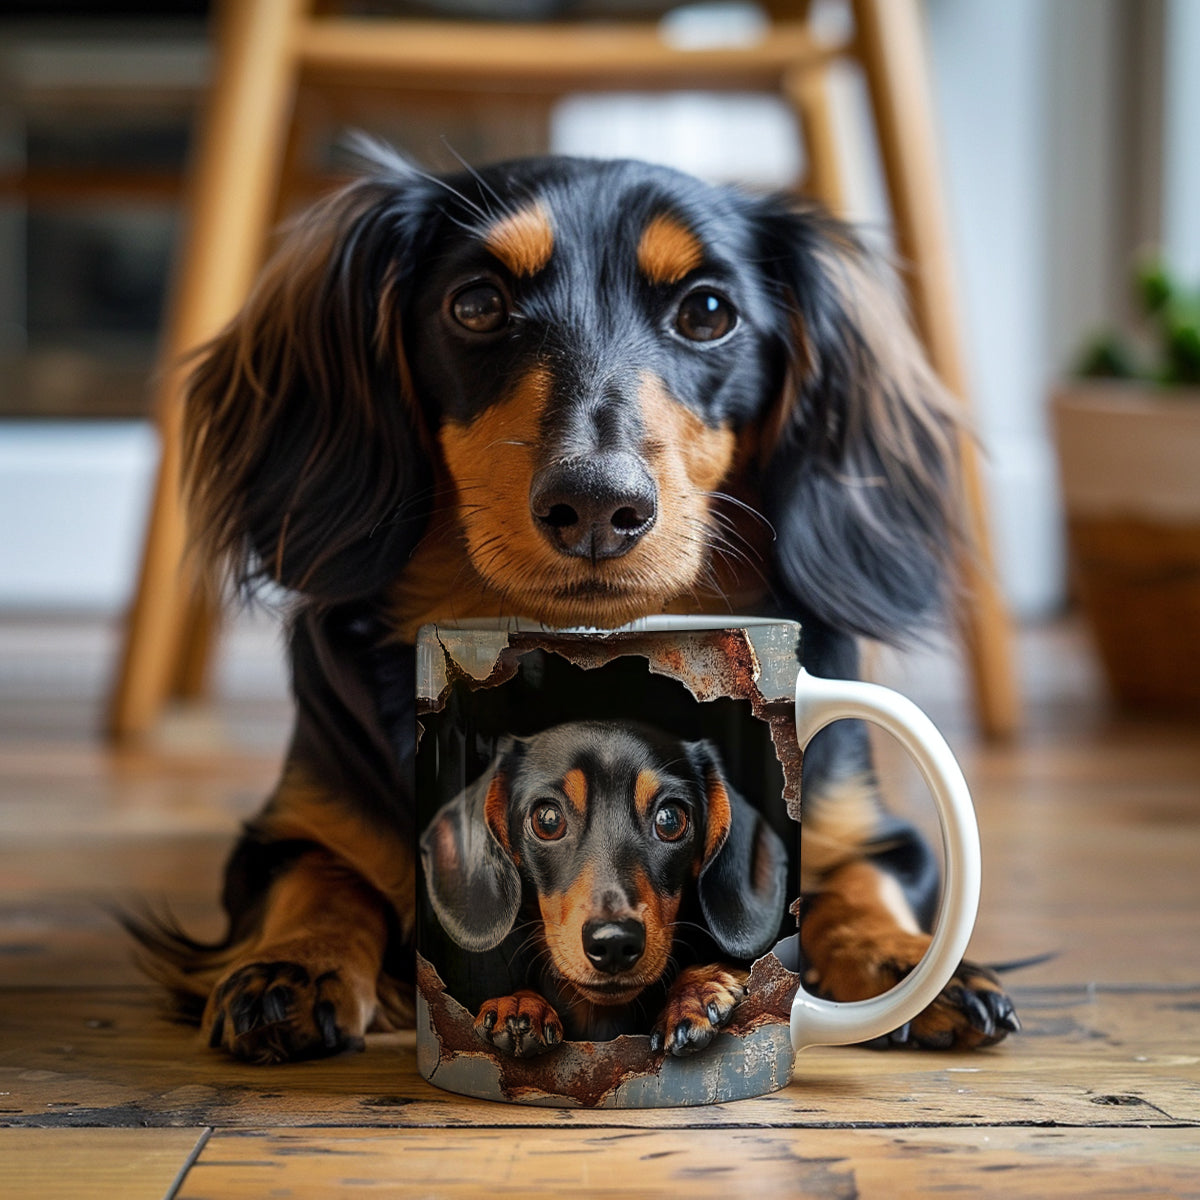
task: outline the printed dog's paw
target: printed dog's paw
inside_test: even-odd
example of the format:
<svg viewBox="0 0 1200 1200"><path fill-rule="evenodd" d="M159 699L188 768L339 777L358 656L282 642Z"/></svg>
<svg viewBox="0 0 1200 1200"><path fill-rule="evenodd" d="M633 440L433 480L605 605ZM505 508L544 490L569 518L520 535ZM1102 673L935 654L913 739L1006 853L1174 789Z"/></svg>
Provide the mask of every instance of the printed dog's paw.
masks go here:
<svg viewBox="0 0 1200 1200"><path fill-rule="evenodd" d="M871 1043L872 1047L913 1046L928 1049L962 1050L993 1045L1021 1027L1012 1001L1003 990L995 972L964 960L932 1005L907 1024ZM854 1001L882 994L908 975L921 959L929 942L928 936L898 932L889 942L867 940L851 945L844 943L810 972L805 984L821 995L837 1001Z"/></svg>
<svg viewBox="0 0 1200 1200"><path fill-rule="evenodd" d="M254 961L236 966L219 981L210 997L202 1025L211 1047L223 1048L239 1059L258 1064L272 1064L321 1057L364 1046L363 1036L373 1000L344 979L337 967L314 974L310 968L292 961Z"/></svg>
<svg viewBox="0 0 1200 1200"><path fill-rule="evenodd" d="M703 1050L730 1020L736 1007L747 995L747 972L719 965L686 968L673 983L664 1009L651 1035L651 1047L654 1052L665 1051L681 1056Z"/></svg>
<svg viewBox="0 0 1200 1200"><path fill-rule="evenodd" d="M483 1042L513 1057L531 1057L551 1051L564 1040L563 1026L553 1007L538 993L526 989L512 995L489 1000L482 1005L474 1024L475 1033Z"/></svg>

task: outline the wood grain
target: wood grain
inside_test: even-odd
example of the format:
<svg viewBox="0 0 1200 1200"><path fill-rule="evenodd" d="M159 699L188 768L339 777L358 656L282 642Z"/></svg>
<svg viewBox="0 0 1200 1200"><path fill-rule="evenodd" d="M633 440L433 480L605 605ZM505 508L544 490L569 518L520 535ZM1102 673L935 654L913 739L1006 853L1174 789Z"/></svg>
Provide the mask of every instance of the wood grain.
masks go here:
<svg viewBox="0 0 1200 1200"><path fill-rule="evenodd" d="M796 66L821 63L837 55L841 46L819 42L802 22L779 22L768 37L752 45L685 50L672 48L650 23L572 23L533 25L407 21L348 17L297 22L293 43L307 76L353 84L383 81L398 89L418 85L458 92L487 92L495 86L558 92L597 88L740 90L777 90L781 77Z"/></svg>
<svg viewBox="0 0 1200 1200"><path fill-rule="evenodd" d="M1200 1124L1200 988L1132 991L1052 988L1018 994L1025 1033L993 1051L964 1054L885 1053L859 1049L814 1049L801 1054L792 1086L769 1097L697 1109L615 1112L555 1111L468 1100L436 1090L417 1076L413 1033L369 1036L366 1053L271 1069L237 1064L201 1045L195 1031L163 1021L149 989L107 991L12 989L0 993L0 1027L7 1031L0 1057L0 1119L9 1124L41 1126L209 1126L246 1128L263 1125L430 1126L824 1127L1040 1123L1066 1127Z"/></svg>
<svg viewBox="0 0 1200 1200"><path fill-rule="evenodd" d="M764 1198L943 1196L1078 1196L1085 1177L1108 1197L1195 1196L1200 1135L1194 1130L1156 1130L1149 1136L1115 1136L1107 1131L1089 1131L1066 1138L1060 1131L1023 1128L999 1130L813 1131L735 1130L542 1131L535 1140L496 1130L372 1131L271 1130L215 1133L185 1181L178 1200L254 1200L266 1196L435 1195L445 1197L556 1195L588 1200L630 1195L633 1180L639 1200L701 1200L749 1194Z"/></svg>
<svg viewBox="0 0 1200 1200"><path fill-rule="evenodd" d="M150 1200L162 1200L170 1195L173 1185L205 1138L204 1130L146 1130L124 1129L78 1130L0 1129L0 1195L22 1200Z"/></svg>

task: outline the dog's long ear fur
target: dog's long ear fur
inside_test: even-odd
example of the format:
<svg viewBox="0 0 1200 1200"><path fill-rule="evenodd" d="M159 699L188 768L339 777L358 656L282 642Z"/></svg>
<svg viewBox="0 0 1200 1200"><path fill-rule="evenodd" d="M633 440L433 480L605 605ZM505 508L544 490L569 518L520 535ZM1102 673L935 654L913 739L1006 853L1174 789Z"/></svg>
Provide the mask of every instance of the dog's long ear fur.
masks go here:
<svg viewBox="0 0 1200 1200"><path fill-rule="evenodd" d="M488 806L507 808L507 782L503 755L498 755L486 772L456 797L441 808L420 838L420 851L430 902L444 929L465 950L476 952L494 949L513 930L521 902L521 878L508 849L498 840L488 818Z"/></svg>
<svg viewBox="0 0 1200 1200"><path fill-rule="evenodd" d="M766 431L764 498L766 514L777 531L776 550L783 582L811 613L836 629L893 642L934 614L944 599L954 561L965 548L958 474L959 429L954 404L931 371L882 265L844 225L815 210L788 207L781 201L768 201L760 211L764 269L778 298L780 332L788 365L781 405Z"/></svg>
<svg viewBox="0 0 1200 1200"><path fill-rule="evenodd" d="M184 421L185 479L197 546L209 565L223 567L244 589L267 579L320 600L336 601L370 593L388 580L422 532L428 488L428 455L422 452L420 424L403 359L399 313L429 217L428 185L397 161L375 176L357 181L309 211L287 235L242 311L202 352L190 381Z"/></svg>
<svg viewBox="0 0 1200 1200"><path fill-rule="evenodd" d="M784 912L787 877L787 852L781 839L757 811L726 784L715 749L705 741L688 746L689 759L703 781L707 792L705 852L696 889L707 927L724 953L745 960L755 959L771 947L778 935Z"/></svg>

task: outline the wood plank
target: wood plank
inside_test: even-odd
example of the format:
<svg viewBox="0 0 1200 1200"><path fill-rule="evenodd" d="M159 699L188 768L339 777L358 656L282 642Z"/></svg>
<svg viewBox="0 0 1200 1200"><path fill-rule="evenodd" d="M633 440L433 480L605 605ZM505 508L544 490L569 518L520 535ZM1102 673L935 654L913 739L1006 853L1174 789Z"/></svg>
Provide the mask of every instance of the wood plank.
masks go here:
<svg viewBox="0 0 1200 1200"><path fill-rule="evenodd" d="M313 1063L265 1069L237 1064L201 1045L195 1031L162 1021L152 991L0 990L0 1123L39 1126L421 1126L824 1127L934 1125L1173 1126L1200 1123L1200 988L1134 992L1073 989L1019 993L1026 1031L992 1051L961 1054L820 1049L802 1054L792 1086L766 1098L701 1108L620 1112L559 1111L468 1100L438 1091L417 1076L413 1033L369 1036L367 1053Z"/></svg>
<svg viewBox="0 0 1200 1200"><path fill-rule="evenodd" d="M872 1131L650 1130L619 1133L550 1129L532 1140L503 1131L274 1130L215 1133L184 1180L178 1200L256 1200L264 1196L352 1196L360 1193L454 1197L555 1195L590 1200L635 1194L642 1200L726 1198L750 1192L762 1198L941 1196L1079 1196L1083 1179L1093 1179L1106 1197L1197 1196L1196 1156L1200 1151L1200 1131L1158 1130L1132 1135L1124 1131L1092 1130L1073 1133L1025 1129Z"/></svg>
<svg viewBox="0 0 1200 1200"><path fill-rule="evenodd" d="M175 1183L207 1136L202 1130L140 1129L69 1130L0 1129L0 1195L27 1200L105 1200L163 1200L170 1197Z"/></svg>
<svg viewBox="0 0 1200 1200"><path fill-rule="evenodd" d="M822 62L839 55L844 47L816 40L802 22L780 22L768 36L753 45L685 50L674 49L650 23L626 24L614 22L524 26L516 24L346 18L316 18L299 26L293 44L305 71L321 80L380 81L400 88L411 85L486 92L496 85L526 89L573 90L631 85L640 89L697 87L706 90L776 90L784 73L801 65Z"/></svg>

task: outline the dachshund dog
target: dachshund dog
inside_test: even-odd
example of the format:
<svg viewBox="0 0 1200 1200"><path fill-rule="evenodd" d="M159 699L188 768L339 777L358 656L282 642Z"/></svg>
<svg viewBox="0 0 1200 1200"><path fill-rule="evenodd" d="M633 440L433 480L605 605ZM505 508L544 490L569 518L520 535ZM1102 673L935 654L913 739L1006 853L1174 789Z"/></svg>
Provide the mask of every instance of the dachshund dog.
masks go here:
<svg viewBox="0 0 1200 1200"><path fill-rule="evenodd" d="M747 966L777 940L785 909L787 854L779 835L727 784L715 749L707 742L689 743L634 723L572 722L513 743L481 778L439 811L421 838L421 858L430 901L444 930L466 951L489 951L508 941L504 960L518 987L510 995L484 997L475 1022L476 1036L505 1053L525 1058L552 1049L565 1037L599 1041L649 1028L648 1011L658 1014L651 1032L652 1049L684 1055L706 1047L746 994ZM717 952L740 962L707 962Z"/></svg>
<svg viewBox="0 0 1200 1200"><path fill-rule="evenodd" d="M198 944L168 922L133 922L161 977L201 1021L210 1043L246 1060L270 1062L327 1054L413 1020L416 835L413 795L415 630L428 621L518 615L556 626L612 627L652 613L763 614L801 622L800 658L813 675L855 676L858 636L896 642L937 612L964 538L959 528L955 413L920 353L883 270L846 226L790 198L755 196L646 164L544 157L436 178L380 151L369 173L311 210L289 232L241 312L203 352L191 378L185 413L186 484L199 551L245 589L269 581L296 596L290 642L296 721L280 782L231 855L223 889L229 929L218 944ZM934 858L915 830L888 815L880 800L863 727L839 721L806 750L802 943L809 986L839 1001L879 994L903 976L923 954L939 876ZM965 962L934 1006L895 1035L895 1041L943 1048L991 1044L1019 1025L993 974Z"/></svg>

